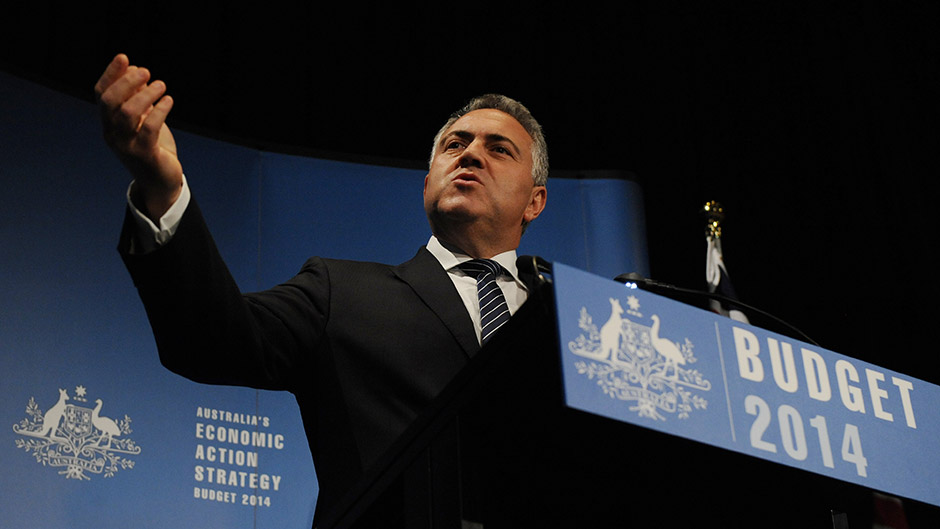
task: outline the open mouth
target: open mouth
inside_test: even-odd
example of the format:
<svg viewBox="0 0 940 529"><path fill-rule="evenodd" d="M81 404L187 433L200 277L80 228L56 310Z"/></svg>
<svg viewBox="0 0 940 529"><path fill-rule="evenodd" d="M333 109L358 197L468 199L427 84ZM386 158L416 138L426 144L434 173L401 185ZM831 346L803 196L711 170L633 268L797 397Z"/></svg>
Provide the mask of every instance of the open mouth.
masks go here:
<svg viewBox="0 0 940 529"><path fill-rule="evenodd" d="M471 172L461 172L454 177L453 181L456 183L472 183L470 182L482 183L478 176Z"/></svg>

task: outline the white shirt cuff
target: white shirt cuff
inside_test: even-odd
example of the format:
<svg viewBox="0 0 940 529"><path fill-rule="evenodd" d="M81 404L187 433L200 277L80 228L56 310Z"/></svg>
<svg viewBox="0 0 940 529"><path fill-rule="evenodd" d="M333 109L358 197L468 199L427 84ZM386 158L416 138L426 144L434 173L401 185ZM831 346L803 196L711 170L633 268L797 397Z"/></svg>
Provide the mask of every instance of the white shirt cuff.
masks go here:
<svg viewBox="0 0 940 529"><path fill-rule="evenodd" d="M155 250L169 241L175 233L181 219L190 201L191 194L184 174L180 196L176 201L160 219L158 225L136 208L130 198L134 182L129 185L127 191L127 203L137 226L137 235L132 242L130 252L136 254L148 253Z"/></svg>

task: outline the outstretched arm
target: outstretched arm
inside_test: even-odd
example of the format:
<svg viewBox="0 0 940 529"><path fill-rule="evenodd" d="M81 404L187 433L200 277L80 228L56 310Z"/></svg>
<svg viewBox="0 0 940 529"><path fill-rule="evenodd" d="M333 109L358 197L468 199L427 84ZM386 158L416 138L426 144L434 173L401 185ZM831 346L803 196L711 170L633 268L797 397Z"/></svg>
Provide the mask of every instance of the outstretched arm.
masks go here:
<svg viewBox="0 0 940 529"><path fill-rule="evenodd" d="M173 104L172 98L166 94L166 84L158 80L151 81L150 72L146 68L130 65L127 55L118 54L111 62L95 85L95 95L99 104L105 141L133 176L135 181L131 197L137 207L155 222L169 209L179 196L182 186L182 168L177 155L175 142L165 120Z"/></svg>

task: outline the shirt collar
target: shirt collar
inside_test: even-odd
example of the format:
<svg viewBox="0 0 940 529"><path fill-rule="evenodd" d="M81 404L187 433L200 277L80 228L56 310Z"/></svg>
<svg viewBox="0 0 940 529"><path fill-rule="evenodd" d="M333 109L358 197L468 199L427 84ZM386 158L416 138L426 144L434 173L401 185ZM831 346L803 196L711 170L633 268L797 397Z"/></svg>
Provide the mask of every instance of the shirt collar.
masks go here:
<svg viewBox="0 0 940 529"><path fill-rule="evenodd" d="M445 270L449 270L463 263L472 259L472 258L459 249L450 245L446 245L435 236L433 234L427 244L427 249L440 263ZM512 277L517 284L526 289L526 285L518 278L518 270L516 264L517 255L515 249L498 254L490 259L499 263Z"/></svg>

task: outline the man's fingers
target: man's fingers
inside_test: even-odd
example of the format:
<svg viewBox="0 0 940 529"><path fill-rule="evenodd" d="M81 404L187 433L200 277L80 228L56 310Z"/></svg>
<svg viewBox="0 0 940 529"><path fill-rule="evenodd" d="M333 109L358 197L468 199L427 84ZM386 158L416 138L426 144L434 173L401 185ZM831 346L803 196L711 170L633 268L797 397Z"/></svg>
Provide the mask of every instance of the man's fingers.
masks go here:
<svg viewBox="0 0 940 529"><path fill-rule="evenodd" d="M109 86L101 95L99 101L103 119L108 122L114 119L114 114L122 110L122 106L133 96L139 92L146 85L146 81L149 80L149 71L143 68L139 68L135 66L129 66L122 75Z"/></svg>
<svg viewBox="0 0 940 529"><path fill-rule="evenodd" d="M114 132L120 135L132 135L138 131L143 121L151 111L153 104L163 96L166 89L165 84L161 81L156 81L148 85L146 81L149 77L149 72L145 69L129 69L127 73L110 87L102 97L102 111L105 122L111 124Z"/></svg>
<svg viewBox="0 0 940 529"><path fill-rule="evenodd" d="M138 133L141 143L145 145L153 145L157 143L158 138L167 116L173 105L173 101L171 97L166 95L154 104L142 122Z"/></svg>
<svg viewBox="0 0 940 529"><path fill-rule="evenodd" d="M125 73L129 65L128 57L123 53L115 56L112 60L95 85L95 92L96 98L100 100L103 93L118 79Z"/></svg>
<svg viewBox="0 0 940 529"><path fill-rule="evenodd" d="M155 81L148 85L141 86L138 91L121 105L120 113L125 120L129 132L136 132L141 126L143 122L152 111L155 104L164 94L166 90L165 84L161 81Z"/></svg>

